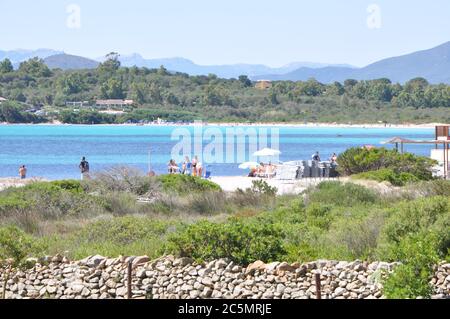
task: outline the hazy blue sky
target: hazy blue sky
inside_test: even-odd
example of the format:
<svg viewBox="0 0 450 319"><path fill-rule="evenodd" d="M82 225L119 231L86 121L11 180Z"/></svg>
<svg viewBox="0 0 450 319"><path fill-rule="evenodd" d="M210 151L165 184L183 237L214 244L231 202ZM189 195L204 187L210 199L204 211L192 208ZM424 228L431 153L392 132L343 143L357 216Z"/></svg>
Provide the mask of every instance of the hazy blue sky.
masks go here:
<svg viewBox="0 0 450 319"><path fill-rule="evenodd" d="M74 0L70 1L50 0L0 0L0 50L48 48L63 50L68 53L94 57L101 56L112 50L125 54L137 52L148 58L183 56L201 64L256 63L278 66L294 61L307 61L337 63L348 63L361 66L379 59L429 48L450 40L450 0L371 0L318 0L314 1L290 0L167 0L125 0ZM380 28L369 28L367 21L369 15L368 6L375 3L380 10ZM80 27L69 18L74 16L66 11L69 4L77 4L80 9ZM66 23L68 19L76 24Z"/></svg>

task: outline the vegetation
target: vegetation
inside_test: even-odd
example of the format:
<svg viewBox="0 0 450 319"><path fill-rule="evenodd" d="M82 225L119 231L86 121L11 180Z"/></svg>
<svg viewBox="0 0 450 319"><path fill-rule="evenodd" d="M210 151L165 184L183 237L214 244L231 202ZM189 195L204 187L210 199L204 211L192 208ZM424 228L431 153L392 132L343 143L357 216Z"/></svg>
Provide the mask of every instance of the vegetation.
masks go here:
<svg viewBox="0 0 450 319"><path fill-rule="evenodd" d="M21 264L28 255L32 254L41 253L39 246L35 244L34 238L26 233L15 226L9 226L5 227L0 227L0 265L7 259L12 259L12 264L15 265Z"/></svg>
<svg viewBox="0 0 450 319"><path fill-rule="evenodd" d="M323 182L299 195L275 196L274 189L263 182L255 183L251 188L226 194L216 185L196 177L168 176L147 177L129 168L122 167L103 172L90 181L71 181L37 182L24 187L7 189L0 192L0 259L13 258L18 261L30 256L61 253L71 258L82 258L96 253L108 256L145 254L153 258L168 253L206 261L223 256L242 264L247 264L257 259L267 262L277 260L304 262L319 259L350 260L358 259L367 260L399 261L403 264L385 281L385 293L390 298L428 297L430 293L429 280L436 262L450 256L450 182L434 180L419 182L412 187L408 185L393 193L385 192L381 193L350 182ZM147 198L143 203L137 198Z"/></svg>
<svg viewBox="0 0 450 319"><path fill-rule="evenodd" d="M206 221L200 221L175 234L168 239L168 244L166 249L180 256L187 256L192 257L198 260L209 260L225 256L238 263L243 264L248 264L256 260L274 261L285 253L282 243L281 229L274 225L270 224L261 224L254 222L243 222L237 219L232 219L223 224L219 224Z"/></svg>
<svg viewBox="0 0 450 319"><path fill-rule="evenodd" d="M436 162L426 157L416 155L409 153L400 153L395 150L390 150L383 148L355 148L348 149L338 156L339 165L338 170L342 175L352 175L353 178L368 179L376 180L380 182L387 181L394 185L402 186L409 182L413 182L431 180L432 176L431 168Z"/></svg>
<svg viewBox="0 0 450 319"><path fill-rule="evenodd" d="M32 113L26 112L24 107L18 103L9 101L0 103L0 122L17 123L37 123L44 122L45 119Z"/></svg>
<svg viewBox="0 0 450 319"><path fill-rule="evenodd" d="M347 80L342 83L323 84L313 79L306 81L276 81L269 90L257 90L247 76L241 76L237 79L221 79L214 75L202 76L190 76L186 74L169 72L162 66L158 69L152 69L132 67L121 67L117 54L112 53L96 69L63 71L59 69L49 70L42 60L36 58L23 62L17 70L12 69L8 60L0 61L0 95L12 101L23 102L33 106L47 106L46 120L56 119L68 123L122 123L130 121L153 120L159 117L171 121L190 121L197 119L212 121L311 122L393 123L410 122L435 122L450 121L448 109L450 105L450 86L445 84L431 85L423 78L412 79L403 85L392 83L387 79L381 79L366 81ZM128 109L125 114L117 115L104 114L90 109L75 110L66 106L66 101L87 101L92 105L98 99L122 99L125 98L135 100L135 106ZM33 118L23 117L9 118L4 121L13 122L33 122Z"/></svg>
<svg viewBox="0 0 450 319"><path fill-rule="evenodd" d="M157 179L161 182L163 190L167 192L173 192L179 194L183 194L199 192L214 191L220 191L220 186L208 180L203 179L194 177L189 175L177 174L161 175Z"/></svg>
<svg viewBox="0 0 450 319"><path fill-rule="evenodd" d="M430 279L433 274L433 267L439 260L439 256L436 251L437 237L434 233L418 233L420 234L409 235L404 239L400 243L394 250L398 260L403 263L395 269L394 273L385 280L384 285L384 292L388 298L397 299L403 299L420 297L429 298L432 293L432 288L430 284Z"/></svg>

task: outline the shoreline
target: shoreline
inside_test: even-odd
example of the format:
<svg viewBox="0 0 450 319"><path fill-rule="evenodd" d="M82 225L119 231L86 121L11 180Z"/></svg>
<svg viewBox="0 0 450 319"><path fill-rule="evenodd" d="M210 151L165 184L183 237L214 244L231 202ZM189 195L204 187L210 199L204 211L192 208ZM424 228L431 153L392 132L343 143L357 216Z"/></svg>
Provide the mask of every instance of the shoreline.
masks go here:
<svg viewBox="0 0 450 319"><path fill-rule="evenodd" d="M305 123L295 122L290 123L280 122L266 122L268 123L260 122L251 123L239 122L218 122L180 123L163 123L133 124L126 123L120 124L72 124L56 122L42 123L12 123L0 122L0 126L21 126L25 125L30 126L93 126L119 127L142 126L159 127L182 126L195 126L200 125L204 126L231 127L235 126L252 127L282 127L305 128L373 128L409 129L426 129L435 128L435 126L444 125L450 125L446 123L429 123L415 124L411 123L397 124L369 123L364 124L336 123L309 122Z"/></svg>

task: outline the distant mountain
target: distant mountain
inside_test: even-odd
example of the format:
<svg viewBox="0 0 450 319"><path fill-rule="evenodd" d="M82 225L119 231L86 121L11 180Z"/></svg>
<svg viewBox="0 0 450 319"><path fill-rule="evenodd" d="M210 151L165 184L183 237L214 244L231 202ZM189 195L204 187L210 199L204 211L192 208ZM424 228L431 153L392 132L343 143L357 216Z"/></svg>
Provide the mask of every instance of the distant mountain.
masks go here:
<svg viewBox="0 0 450 319"><path fill-rule="evenodd" d="M398 82L403 83L415 77L424 77L431 83L450 83L450 41L428 50L420 51L405 55L381 60L362 68L355 68L330 66L322 68L308 68L303 67L291 72L279 75L275 73L251 77L254 79L283 80L291 80L293 81L306 80L313 77L319 81L325 83L329 83L335 81L343 81L349 78L360 80L365 80L381 78L387 78L394 82Z"/></svg>
<svg viewBox="0 0 450 319"><path fill-rule="evenodd" d="M282 80L299 81L305 81L311 78L314 78L320 82L324 83L328 83L336 81L343 81L349 78L355 78L354 73L359 69L344 67L336 67L331 66L327 67L321 68L316 69L305 67L300 68L294 71L284 74L273 74L257 76L252 77L253 80L263 80L261 79L276 81Z"/></svg>
<svg viewBox="0 0 450 319"><path fill-rule="evenodd" d="M96 68L100 62L79 56L71 55L63 53L64 54L60 54L49 56L44 59L45 64L51 69L59 68L64 70L73 69L89 69Z"/></svg>
<svg viewBox="0 0 450 319"><path fill-rule="evenodd" d="M38 57L43 59L49 56L63 53L62 51L58 51L50 49L24 50L26 49L19 49L15 50L4 51L0 50L0 61L1 61L7 58L12 62L14 68L18 68L19 64L24 61L34 57Z"/></svg>
<svg viewBox="0 0 450 319"><path fill-rule="evenodd" d="M318 68L326 66L330 66L330 64L317 63L311 62L296 62L277 68L273 68L260 64L243 64L221 65L199 65L188 59L177 57L173 58L153 59L145 59L139 54L135 53L127 56L122 56L119 58L123 66L134 66L152 68L159 68L162 64L168 70L186 73L193 75L202 75L215 74L219 77L226 78L236 78L240 75L257 76L263 74L282 74L287 73L302 67ZM351 68L354 66L344 65Z"/></svg>
<svg viewBox="0 0 450 319"><path fill-rule="evenodd" d="M27 60L34 57L45 58L52 55L64 53L62 51L58 51L50 49L45 49L29 50L20 49L16 50L4 51L0 50L0 60L7 58L14 64Z"/></svg>
<svg viewBox="0 0 450 319"><path fill-rule="evenodd" d="M294 81L305 80L313 77L319 81L325 83L353 78L359 80L365 80L385 77L394 82L402 83L415 77L423 77L432 83L450 83L450 41L434 48L405 55L381 60L362 68L344 64L329 64L310 62L295 62L279 67L271 67L260 64L205 65L199 65L190 60L180 57L156 59L147 59L138 54L124 55L119 58L123 66L134 66L152 68L157 68L164 65L167 70L186 73L192 75L202 75L215 74L219 77L226 78L236 78L240 75L247 75L254 80L262 79L275 80L290 80ZM36 56L44 59L50 68L75 69L97 67L98 62L88 58L66 54L64 52L47 49L40 49L36 50L24 50L0 51L0 61L8 57L16 68L20 62Z"/></svg>
<svg viewBox="0 0 450 319"><path fill-rule="evenodd" d="M420 51L405 55L386 59L380 61L369 65L357 71L357 79L365 79L385 77L390 79L395 82L404 82L415 77L423 77L432 83L450 83L450 41L428 50Z"/></svg>

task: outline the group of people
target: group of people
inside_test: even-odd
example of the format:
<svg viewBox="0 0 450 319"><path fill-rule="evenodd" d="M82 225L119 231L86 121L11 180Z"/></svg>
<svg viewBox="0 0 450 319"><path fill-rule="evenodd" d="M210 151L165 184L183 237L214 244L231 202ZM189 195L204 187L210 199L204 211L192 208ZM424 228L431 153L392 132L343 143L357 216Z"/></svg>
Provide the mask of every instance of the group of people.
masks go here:
<svg viewBox="0 0 450 319"><path fill-rule="evenodd" d="M257 167L253 167L250 172L248 176L249 177L270 177L274 175L277 167L270 162L268 164L264 164L262 161Z"/></svg>
<svg viewBox="0 0 450 319"><path fill-rule="evenodd" d="M333 166L337 166L337 154L335 153L333 153L329 159L330 165ZM320 156L318 151L312 155L312 160L318 162L322 161L321 160Z"/></svg>
<svg viewBox="0 0 450 319"><path fill-rule="evenodd" d="M202 176L203 169L202 167L202 163L198 160L198 156L194 156L191 162L187 155L180 168L174 159L171 159L168 164L168 174L175 174L179 173L184 174L189 174L195 176ZM258 167L252 168L248 176L251 177L265 176L269 177L273 175L276 170L276 166L271 163L265 164L261 162ZM82 158L79 167L81 174L81 180L85 179L89 177L89 163L84 156ZM19 175L21 179L26 179L27 169L25 165L21 165L19 169ZM337 166L337 156L334 152L329 159L331 166ZM320 162L320 157L319 152L315 152L312 156L312 160L315 161Z"/></svg>
<svg viewBox="0 0 450 319"><path fill-rule="evenodd" d="M180 168L174 159L171 159L168 163L168 173L171 174L175 174L179 173L184 174L195 176L202 176L203 170L202 163L198 160L198 156L194 156L194 157L191 162L188 156L186 156Z"/></svg>
<svg viewBox="0 0 450 319"><path fill-rule="evenodd" d="M79 168L81 172L81 178L82 180L86 178L88 178L89 168L89 163L84 156L82 159L79 165ZM27 174L27 169L25 165L21 165L18 170L20 179L25 179Z"/></svg>

